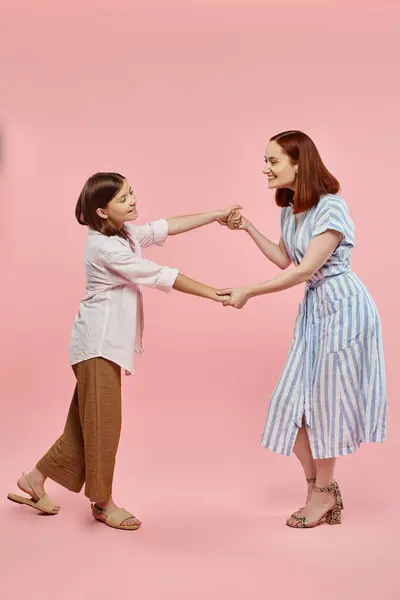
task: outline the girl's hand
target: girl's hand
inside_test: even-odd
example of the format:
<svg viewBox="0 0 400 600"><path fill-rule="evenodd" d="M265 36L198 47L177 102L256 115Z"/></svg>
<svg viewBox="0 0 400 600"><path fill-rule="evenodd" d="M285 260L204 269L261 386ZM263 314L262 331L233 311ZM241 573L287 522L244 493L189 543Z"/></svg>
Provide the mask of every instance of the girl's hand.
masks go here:
<svg viewBox="0 0 400 600"><path fill-rule="evenodd" d="M251 296L250 291L246 288L226 288L228 289L217 290L217 295L224 298L223 305L226 306L231 306L235 308L239 309L243 308Z"/></svg>
<svg viewBox="0 0 400 600"><path fill-rule="evenodd" d="M216 219L218 222L221 221L225 224L226 224L228 217L235 211L237 211L240 215L240 211L243 207L240 205L233 205L231 206L226 208L222 210L220 210L216 212Z"/></svg>
<svg viewBox="0 0 400 600"><path fill-rule="evenodd" d="M232 210L227 219L226 222L221 222L219 219L218 222L222 225L226 225L229 229L233 230L235 229L246 230L250 222L241 214L239 210L235 209Z"/></svg>
<svg viewBox="0 0 400 600"><path fill-rule="evenodd" d="M228 219L235 213L235 221L239 223L240 221L241 215L240 211L242 207L238 205L234 205L223 210L217 211L216 216L216 220L220 225L227 226L228 224Z"/></svg>
<svg viewBox="0 0 400 600"><path fill-rule="evenodd" d="M230 298L230 296L228 294L224 295L219 295L219 290L215 290L214 292L214 296L211 298L215 301L219 303L221 303L225 305L224 303L227 302Z"/></svg>

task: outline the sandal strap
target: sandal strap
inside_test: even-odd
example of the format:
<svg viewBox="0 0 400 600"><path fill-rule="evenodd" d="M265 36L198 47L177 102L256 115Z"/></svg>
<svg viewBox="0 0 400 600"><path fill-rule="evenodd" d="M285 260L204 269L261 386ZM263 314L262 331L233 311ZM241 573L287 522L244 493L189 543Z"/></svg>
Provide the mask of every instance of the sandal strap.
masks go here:
<svg viewBox="0 0 400 600"><path fill-rule="evenodd" d="M109 512L96 504L92 504L92 510L95 514L104 516L107 524L113 527L119 527L124 521L129 519L136 518L133 514L123 508L118 508L113 510Z"/></svg>
<svg viewBox="0 0 400 600"><path fill-rule="evenodd" d="M316 481L316 477L312 477L314 478L306 478L306 482L309 483L315 483Z"/></svg>
<svg viewBox="0 0 400 600"><path fill-rule="evenodd" d="M37 502L41 499L40 498L36 491L29 480L26 474L23 471L22 475L26 482L31 492L31 496L33 501Z"/></svg>
<svg viewBox="0 0 400 600"><path fill-rule="evenodd" d="M55 506L52 502L46 492L36 503L36 508L41 511L45 513L51 513L55 510Z"/></svg>
<svg viewBox="0 0 400 600"><path fill-rule="evenodd" d="M319 487L315 486L314 489L314 491L319 492L325 492L336 493L338 489L338 486L335 480L329 485L331 486L323 487Z"/></svg>
<svg viewBox="0 0 400 600"><path fill-rule="evenodd" d="M119 508L107 514L106 521L110 526L119 527L124 521L128 519L135 518L133 514L123 508Z"/></svg>

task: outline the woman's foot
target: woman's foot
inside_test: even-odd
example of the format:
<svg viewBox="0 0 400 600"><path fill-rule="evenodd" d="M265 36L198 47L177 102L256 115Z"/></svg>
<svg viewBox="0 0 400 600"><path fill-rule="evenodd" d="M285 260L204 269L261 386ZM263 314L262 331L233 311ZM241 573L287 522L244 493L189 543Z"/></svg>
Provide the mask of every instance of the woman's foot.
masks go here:
<svg viewBox="0 0 400 600"><path fill-rule="evenodd" d="M18 478L17 482L17 486L29 496L36 502L46 494L44 486L46 478L37 468L35 468L28 473L23 473L21 477ZM60 507L54 504L54 509L58 511Z"/></svg>
<svg viewBox="0 0 400 600"><path fill-rule="evenodd" d="M112 499L105 502L98 502L93 505L94 506L93 510L99 509L107 515L120 508L116 505ZM140 527L142 521L133 516L124 520L119 525L126 526L135 526Z"/></svg>
<svg viewBox="0 0 400 600"><path fill-rule="evenodd" d="M314 487L309 501L303 509L289 518L286 523L292 527L311 527L319 523L322 518L334 508L340 513L343 507L340 491L335 481L328 487L322 488Z"/></svg>

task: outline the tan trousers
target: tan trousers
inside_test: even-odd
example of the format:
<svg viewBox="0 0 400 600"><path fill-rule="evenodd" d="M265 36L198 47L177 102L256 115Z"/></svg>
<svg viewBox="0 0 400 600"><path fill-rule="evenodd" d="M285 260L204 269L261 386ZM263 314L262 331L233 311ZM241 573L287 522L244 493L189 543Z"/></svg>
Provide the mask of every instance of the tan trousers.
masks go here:
<svg viewBox="0 0 400 600"><path fill-rule="evenodd" d="M92 502L101 502L107 500L112 494L112 484L116 457L121 429L121 369L118 365L102 358L93 358L73 366L77 382L63 433L37 464L37 468L45 475L73 492L80 492L85 482L85 494Z"/></svg>

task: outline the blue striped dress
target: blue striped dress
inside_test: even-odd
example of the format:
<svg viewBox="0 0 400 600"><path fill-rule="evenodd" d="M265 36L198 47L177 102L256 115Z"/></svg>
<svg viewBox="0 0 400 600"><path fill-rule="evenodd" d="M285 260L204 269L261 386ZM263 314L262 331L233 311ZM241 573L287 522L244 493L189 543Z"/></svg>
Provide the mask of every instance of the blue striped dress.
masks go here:
<svg viewBox="0 0 400 600"><path fill-rule="evenodd" d="M386 438L387 415L386 377L380 320L376 306L365 286L351 270L351 251L354 246L354 226L345 202L339 195L326 195L321 198L317 206L299 216L297 226L291 205L282 209L281 220L281 235L289 255L295 266L300 263L312 238L330 229L343 233L343 240L329 259L306 285L304 299L299 307L291 348L282 373L273 392L268 409L261 445L274 452L287 456L291 455L299 428L305 423L314 458L332 458L352 453L364 442L383 442Z"/></svg>

